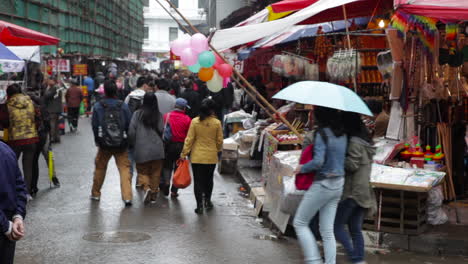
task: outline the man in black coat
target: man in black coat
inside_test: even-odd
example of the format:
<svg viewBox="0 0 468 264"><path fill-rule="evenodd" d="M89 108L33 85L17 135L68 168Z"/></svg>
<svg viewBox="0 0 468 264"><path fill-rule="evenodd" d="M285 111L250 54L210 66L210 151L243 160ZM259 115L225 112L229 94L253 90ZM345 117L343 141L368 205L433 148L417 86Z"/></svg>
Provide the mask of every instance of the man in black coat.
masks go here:
<svg viewBox="0 0 468 264"><path fill-rule="evenodd" d="M0 228L0 263L5 264L13 264L14 260L16 242L22 239L25 234L25 230L23 220L26 214L26 205L27 201L26 196L26 187L18 165L15 153L4 143L0 141Z"/></svg>

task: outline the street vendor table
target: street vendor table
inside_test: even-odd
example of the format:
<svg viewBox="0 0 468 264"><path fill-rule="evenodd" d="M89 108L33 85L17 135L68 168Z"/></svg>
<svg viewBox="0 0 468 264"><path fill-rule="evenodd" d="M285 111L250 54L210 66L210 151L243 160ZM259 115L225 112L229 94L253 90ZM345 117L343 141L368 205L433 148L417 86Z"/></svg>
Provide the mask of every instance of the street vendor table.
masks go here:
<svg viewBox="0 0 468 264"><path fill-rule="evenodd" d="M412 235L416 235L425 231L427 227L427 206L428 192L436 186L414 186L402 184L398 184L375 182L370 183L375 191L377 198L377 212L372 219L369 218L364 220L364 228L370 230ZM443 179L437 183L437 186L443 183Z"/></svg>

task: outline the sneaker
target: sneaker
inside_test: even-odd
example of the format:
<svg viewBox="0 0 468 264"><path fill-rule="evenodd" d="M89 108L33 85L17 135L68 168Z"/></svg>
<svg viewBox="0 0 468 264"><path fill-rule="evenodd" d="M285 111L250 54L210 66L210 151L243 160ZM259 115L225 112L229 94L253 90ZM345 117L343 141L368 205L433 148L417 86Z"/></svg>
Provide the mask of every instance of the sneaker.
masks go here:
<svg viewBox="0 0 468 264"><path fill-rule="evenodd" d="M209 211L213 209L214 207L213 203L210 201L205 201L205 204L204 205L206 210Z"/></svg>
<svg viewBox="0 0 468 264"><path fill-rule="evenodd" d="M144 197L143 201L144 199L144 203L149 203L152 197L152 194L150 189L149 189L145 191Z"/></svg>
<svg viewBox="0 0 468 264"><path fill-rule="evenodd" d="M194 213L201 215L199 214L203 214L203 207L198 207L194 210L196 212Z"/></svg>
<svg viewBox="0 0 468 264"><path fill-rule="evenodd" d="M136 183L135 187L137 188L141 188L142 186L142 184L140 183Z"/></svg>
<svg viewBox="0 0 468 264"><path fill-rule="evenodd" d="M91 200L96 201L100 201L100 197L98 196L91 196L91 198L90 196Z"/></svg>
<svg viewBox="0 0 468 264"><path fill-rule="evenodd" d="M52 179L52 181L55 187L57 187L57 188L61 186L59 181L57 177L54 176Z"/></svg>
<svg viewBox="0 0 468 264"><path fill-rule="evenodd" d="M35 199L29 194L27 194L26 199L27 197L27 202L29 202Z"/></svg>
<svg viewBox="0 0 468 264"><path fill-rule="evenodd" d="M155 204L157 201L158 196L158 192L155 192L151 194L151 201L149 201L153 204Z"/></svg>
<svg viewBox="0 0 468 264"><path fill-rule="evenodd" d="M132 206L132 201L130 200L126 200L124 201L125 207L129 207Z"/></svg>

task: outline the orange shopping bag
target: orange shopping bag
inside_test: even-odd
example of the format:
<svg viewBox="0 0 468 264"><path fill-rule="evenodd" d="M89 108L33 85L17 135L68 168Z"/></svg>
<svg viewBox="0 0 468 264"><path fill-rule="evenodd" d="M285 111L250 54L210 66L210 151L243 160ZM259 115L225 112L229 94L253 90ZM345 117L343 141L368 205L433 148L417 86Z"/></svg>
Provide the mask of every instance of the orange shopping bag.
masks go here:
<svg viewBox="0 0 468 264"><path fill-rule="evenodd" d="M174 186L181 189L186 188L191 184L191 174L190 161L188 160L179 160L178 162L177 160L178 167L174 174L173 179L173 186Z"/></svg>

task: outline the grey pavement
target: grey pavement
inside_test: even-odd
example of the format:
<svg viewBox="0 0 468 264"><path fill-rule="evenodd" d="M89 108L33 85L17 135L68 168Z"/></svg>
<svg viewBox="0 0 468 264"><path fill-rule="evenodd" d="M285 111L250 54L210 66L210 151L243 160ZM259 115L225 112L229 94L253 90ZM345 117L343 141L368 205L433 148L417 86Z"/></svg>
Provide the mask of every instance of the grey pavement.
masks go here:
<svg viewBox="0 0 468 264"><path fill-rule="evenodd" d="M263 227L260 221L254 217L251 202L238 194L240 182L231 176L216 175L213 199L216 209L199 217L193 212L195 205L192 186L180 191L179 199L169 199L161 196L156 205L142 205L142 194L134 189L134 206L125 208L121 199L118 172L112 159L109 165L100 203L89 200L94 164L95 149L90 126L90 119L81 118L78 134L68 134L62 137L62 144L54 146L54 151L58 176L62 185L61 189L49 188L45 163L41 161L40 191L34 201L30 202L26 222L27 237L17 244L16 263L22 264L83 263L142 263L175 264L182 263L302 263L301 251L297 242L293 237L277 240L259 240L262 235L271 235L272 231ZM374 254L370 250L367 263L454 263L468 263L468 259L455 257L451 258L428 257L402 252L391 252L384 255ZM346 263L344 256L341 252L337 263Z"/></svg>

